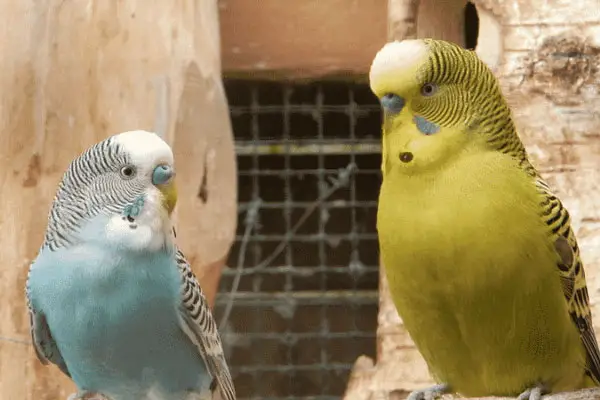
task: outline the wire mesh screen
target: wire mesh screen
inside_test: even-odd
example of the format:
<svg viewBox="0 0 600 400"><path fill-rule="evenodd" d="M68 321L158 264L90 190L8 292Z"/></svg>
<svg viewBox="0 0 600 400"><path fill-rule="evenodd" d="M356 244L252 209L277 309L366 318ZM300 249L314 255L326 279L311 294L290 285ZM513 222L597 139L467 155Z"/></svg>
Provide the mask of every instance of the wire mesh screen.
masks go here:
<svg viewBox="0 0 600 400"><path fill-rule="evenodd" d="M338 399L343 395L350 370L357 357L363 354L375 356L378 297L378 246L375 227L376 205L380 181L380 106L366 85L337 82L294 84L237 80L225 80L237 150L239 197L239 215L236 239L221 281L215 314L220 323L224 345L240 399Z"/></svg>

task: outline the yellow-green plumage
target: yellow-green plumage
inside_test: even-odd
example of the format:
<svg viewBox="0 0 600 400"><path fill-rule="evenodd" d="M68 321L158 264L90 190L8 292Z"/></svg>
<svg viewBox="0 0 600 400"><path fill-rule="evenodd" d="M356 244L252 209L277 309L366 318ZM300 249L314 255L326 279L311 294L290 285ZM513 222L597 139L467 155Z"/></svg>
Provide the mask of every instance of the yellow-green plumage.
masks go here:
<svg viewBox="0 0 600 400"><path fill-rule="evenodd" d="M516 133L509 110L494 76L475 54L447 42L431 40L416 40L389 44L376 56L371 71L371 87L377 96L393 95L397 108L384 108L382 169L384 178L380 194L377 223L381 252L393 299L407 329L436 379L449 385L451 390L467 396L517 395L532 387L543 386L545 391L561 391L596 385L600 377L600 358L593 330L583 269L568 214L529 162L523 145ZM436 127L436 133L424 134L415 116ZM411 161L401 160L402 153L412 153Z"/></svg>

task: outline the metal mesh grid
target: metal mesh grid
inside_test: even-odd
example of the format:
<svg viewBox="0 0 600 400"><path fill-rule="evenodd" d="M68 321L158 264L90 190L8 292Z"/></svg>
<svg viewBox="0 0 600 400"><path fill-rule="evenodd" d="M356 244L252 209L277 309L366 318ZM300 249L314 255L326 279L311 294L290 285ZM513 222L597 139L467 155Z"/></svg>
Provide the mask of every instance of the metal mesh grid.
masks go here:
<svg viewBox="0 0 600 400"><path fill-rule="evenodd" d="M349 372L356 358L363 354L374 356L378 295L378 246L375 228L376 204L380 181L380 106L366 85L338 82L295 84L233 80L225 80L238 157L239 215L236 239L221 281L215 314L220 323L224 345L240 399L339 399L344 392Z"/></svg>

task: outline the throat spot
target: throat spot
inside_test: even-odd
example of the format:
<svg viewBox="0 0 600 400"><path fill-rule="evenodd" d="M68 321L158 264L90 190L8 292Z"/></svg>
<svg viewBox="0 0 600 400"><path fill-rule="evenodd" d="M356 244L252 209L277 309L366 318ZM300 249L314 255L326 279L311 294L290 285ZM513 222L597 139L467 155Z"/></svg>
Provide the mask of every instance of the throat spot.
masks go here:
<svg viewBox="0 0 600 400"><path fill-rule="evenodd" d="M413 159L414 158L413 153L409 152L401 152L399 156L400 161L407 163L411 162Z"/></svg>
<svg viewBox="0 0 600 400"><path fill-rule="evenodd" d="M137 223L135 223L135 218L134 218L129 215L127 216L123 216L122 219L124 221L128 221L129 223L129 228L133 230L138 228L136 227L138 227Z"/></svg>
<svg viewBox="0 0 600 400"><path fill-rule="evenodd" d="M130 223L134 222L135 218L139 216L144 206L145 202L145 196L142 194L135 199L132 203L125 206L122 213L124 221L126 218Z"/></svg>
<svg viewBox="0 0 600 400"><path fill-rule="evenodd" d="M129 221L129 229L134 230L138 228L138 223L137 225L136 220L140 215L142 210L145 204L145 196L142 194L136 198L133 202L124 207L122 215L122 221Z"/></svg>

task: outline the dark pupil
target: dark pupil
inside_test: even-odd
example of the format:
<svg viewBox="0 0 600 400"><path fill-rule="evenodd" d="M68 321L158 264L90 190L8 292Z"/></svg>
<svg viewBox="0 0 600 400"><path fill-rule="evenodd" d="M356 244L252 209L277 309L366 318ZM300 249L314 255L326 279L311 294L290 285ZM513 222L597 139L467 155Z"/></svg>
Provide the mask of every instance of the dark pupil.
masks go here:
<svg viewBox="0 0 600 400"><path fill-rule="evenodd" d="M432 85L428 84L426 84L423 89L425 94L431 94L433 90L433 89Z"/></svg>
<svg viewBox="0 0 600 400"><path fill-rule="evenodd" d="M132 170L130 167L126 167L123 171L124 175L129 176L131 175L133 171Z"/></svg>

